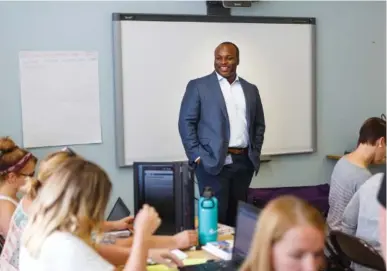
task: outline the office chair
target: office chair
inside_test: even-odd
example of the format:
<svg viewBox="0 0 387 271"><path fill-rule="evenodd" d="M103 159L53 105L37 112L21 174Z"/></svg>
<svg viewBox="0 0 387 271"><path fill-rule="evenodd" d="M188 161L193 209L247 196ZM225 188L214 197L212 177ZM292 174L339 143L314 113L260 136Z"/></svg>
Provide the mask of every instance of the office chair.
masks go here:
<svg viewBox="0 0 387 271"><path fill-rule="evenodd" d="M354 236L349 235L339 231L331 231L329 235L329 240L333 247L339 258L345 261L350 261L357 264L380 271L386 271L385 263L381 255L371 246L363 240Z"/></svg>
<svg viewBox="0 0 387 271"><path fill-rule="evenodd" d="M351 261L350 261L345 258L341 258L335 250L330 242L329 237L325 242L325 250L326 268L323 270L328 271L338 270L343 271L353 271L351 267Z"/></svg>

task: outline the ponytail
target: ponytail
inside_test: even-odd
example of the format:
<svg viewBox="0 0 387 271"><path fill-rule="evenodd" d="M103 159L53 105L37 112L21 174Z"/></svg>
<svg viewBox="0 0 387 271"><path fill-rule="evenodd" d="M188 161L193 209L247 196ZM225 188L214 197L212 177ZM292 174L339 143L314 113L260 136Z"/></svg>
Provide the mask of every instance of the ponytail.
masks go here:
<svg viewBox="0 0 387 271"><path fill-rule="evenodd" d="M26 183L21 189L21 191L31 199L33 199L32 200L36 198L39 191L42 186L42 184L38 179L31 177L29 177L26 182Z"/></svg>
<svg viewBox="0 0 387 271"><path fill-rule="evenodd" d="M68 148L67 148L60 151L52 153L42 160L39 167L38 173L36 178L31 177L27 179L26 184L20 190L33 200L36 198L38 193L40 189L61 164L66 161L71 157L76 156L75 152Z"/></svg>

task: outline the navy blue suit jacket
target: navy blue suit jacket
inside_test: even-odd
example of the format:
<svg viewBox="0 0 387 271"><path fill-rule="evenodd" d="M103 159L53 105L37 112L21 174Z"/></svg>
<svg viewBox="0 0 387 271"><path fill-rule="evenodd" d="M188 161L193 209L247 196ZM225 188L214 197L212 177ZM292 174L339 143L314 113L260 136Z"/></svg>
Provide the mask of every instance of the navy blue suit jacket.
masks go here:
<svg viewBox="0 0 387 271"><path fill-rule="evenodd" d="M208 173L215 175L219 173L224 165L225 159L227 155L227 150L229 146L230 130L229 120L226 106L216 73L214 72L209 75L189 81L184 94L181 105L178 124L180 136L188 159L191 164L200 156L200 162ZM246 104L246 114L249 137L249 148L248 155L255 168L256 174L260 166L260 157L262 145L264 140L265 124L263 108L258 90L256 86L239 77L240 82L245 96Z"/></svg>

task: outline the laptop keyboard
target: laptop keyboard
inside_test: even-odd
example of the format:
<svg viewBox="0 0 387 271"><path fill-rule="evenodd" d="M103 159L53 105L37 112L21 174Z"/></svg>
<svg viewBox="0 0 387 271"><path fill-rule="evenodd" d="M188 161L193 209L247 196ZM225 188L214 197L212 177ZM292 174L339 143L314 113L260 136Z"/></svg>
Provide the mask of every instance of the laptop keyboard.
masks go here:
<svg viewBox="0 0 387 271"><path fill-rule="evenodd" d="M215 261L213 262L208 262L203 264L197 265L185 266L178 269L181 271L211 271L226 270L232 271L237 270L237 267L230 261Z"/></svg>

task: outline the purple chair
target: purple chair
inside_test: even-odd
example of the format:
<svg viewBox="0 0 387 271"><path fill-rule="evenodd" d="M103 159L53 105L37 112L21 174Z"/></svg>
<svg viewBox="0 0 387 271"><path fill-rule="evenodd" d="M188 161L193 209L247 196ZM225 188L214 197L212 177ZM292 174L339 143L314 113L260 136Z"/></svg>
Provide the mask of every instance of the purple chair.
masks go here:
<svg viewBox="0 0 387 271"><path fill-rule="evenodd" d="M271 200L279 196L286 195L293 195L303 199L307 201L323 213L324 217L327 215L329 207L328 199L329 193L329 184L324 184L322 185L313 186L293 187L267 188L250 188L248 194L248 202L260 208L262 208Z"/></svg>

